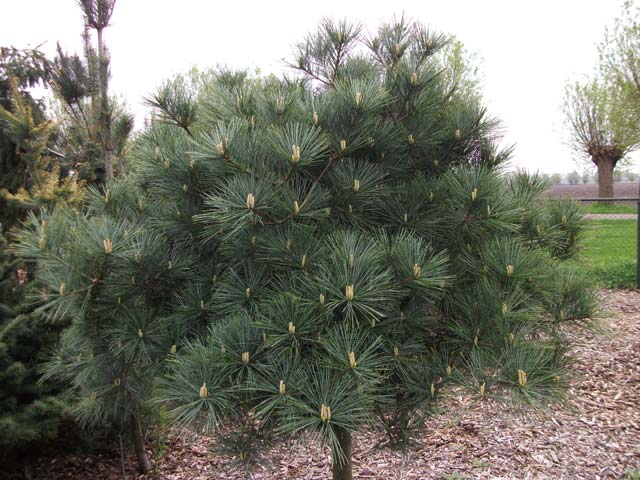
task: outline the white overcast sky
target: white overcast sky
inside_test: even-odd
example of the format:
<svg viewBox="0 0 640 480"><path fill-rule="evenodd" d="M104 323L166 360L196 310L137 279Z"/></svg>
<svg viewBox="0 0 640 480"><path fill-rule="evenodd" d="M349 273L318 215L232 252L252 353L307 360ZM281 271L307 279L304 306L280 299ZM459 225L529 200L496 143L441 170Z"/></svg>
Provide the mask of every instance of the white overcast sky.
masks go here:
<svg viewBox="0 0 640 480"><path fill-rule="evenodd" d="M437 30L456 35L469 49L478 53L483 60L484 94L490 113L500 118L506 127L505 144L517 144L512 166L551 172L567 172L577 168L572 153L564 144L562 105L565 82L591 73L597 61L597 43L603 38L604 30L621 12L622 0L398 0L390 1L336 0L302 1L118 0L110 29L106 29L105 38L112 57L112 91L122 95L140 119L145 115L141 97L149 94L162 79L187 70L194 65L205 67L221 64L236 68L259 68L266 73L278 73L285 69L282 58L290 58L293 44L301 40L324 16L361 21L368 29L374 29L381 21L403 13ZM50 56L54 56L56 40L68 51L81 50L82 14L75 0L2 0L0 23L0 45L27 48L44 43L42 50Z"/></svg>

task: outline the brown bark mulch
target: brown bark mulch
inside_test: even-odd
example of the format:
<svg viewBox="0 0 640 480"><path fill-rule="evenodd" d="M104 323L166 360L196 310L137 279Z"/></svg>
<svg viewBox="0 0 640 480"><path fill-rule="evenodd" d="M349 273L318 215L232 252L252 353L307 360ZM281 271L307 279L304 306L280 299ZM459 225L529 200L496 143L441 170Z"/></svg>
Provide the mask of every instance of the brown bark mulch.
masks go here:
<svg viewBox="0 0 640 480"><path fill-rule="evenodd" d="M356 436L353 449L354 478L361 479L616 479L625 478L626 468L640 469L640 291L603 291L604 333L574 328L567 332L571 339L571 353L569 403L544 412L516 411L506 405L454 393L442 402L446 411L428 420L414 447L402 451L384 447L384 435L373 432ZM157 473L144 477L135 475L135 460L130 454L126 466L127 478L176 480L233 479L330 479L330 460L326 451L319 451L312 442L277 443L266 452L249 473L239 468L235 459L215 453L215 441L204 438L188 441L169 435L156 465ZM41 460L34 472L37 479L121 479L118 451L111 455L73 456Z"/></svg>

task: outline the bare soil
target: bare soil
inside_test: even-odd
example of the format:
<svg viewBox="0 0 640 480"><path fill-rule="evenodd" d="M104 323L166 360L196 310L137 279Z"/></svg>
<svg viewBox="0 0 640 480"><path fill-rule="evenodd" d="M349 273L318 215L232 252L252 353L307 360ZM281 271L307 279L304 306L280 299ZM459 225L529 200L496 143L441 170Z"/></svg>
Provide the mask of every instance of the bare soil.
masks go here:
<svg viewBox="0 0 640 480"><path fill-rule="evenodd" d="M455 392L442 402L446 411L428 420L414 447L403 451L385 448L383 435L375 432L365 433L356 437L353 451L355 479L616 479L625 478L626 468L640 469L640 291L602 291L605 333L571 327L566 332L571 341L569 404L550 408L547 412L515 411L506 405ZM305 442L278 443L265 452L262 460L249 473L238 467L237 459L215 453L215 440L201 437L188 441L170 433L160 455L155 459L157 472L144 477L136 475L133 455L129 454L126 463L126 478L181 480L220 479L330 479L330 460L327 452ZM80 456L75 455L40 460L33 478L54 480L65 479L121 479L119 453L115 451L106 455Z"/></svg>

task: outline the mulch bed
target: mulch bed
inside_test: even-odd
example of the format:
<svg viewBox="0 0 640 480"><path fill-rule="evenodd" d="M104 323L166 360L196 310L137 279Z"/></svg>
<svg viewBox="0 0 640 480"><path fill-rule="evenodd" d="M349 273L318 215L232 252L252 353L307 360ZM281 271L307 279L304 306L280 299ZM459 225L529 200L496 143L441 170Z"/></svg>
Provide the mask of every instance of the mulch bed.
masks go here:
<svg viewBox="0 0 640 480"><path fill-rule="evenodd" d="M573 328L566 332L571 338L571 352L569 405L552 407L548 412L515 411L506 405L454 393L442 402L445 412L428 420L414 447L403 451L385 448L383 435L375 432L362 434L354 439L354 479L614 479L624 478L626 468L640 469L640 291L602 291L605 333ZM135 462L130 454L126 466L127 478L179 480L222 479L330 479L330 459L327 452L307 442L278 443L264 453L264 457L249 473L239 468L235 459L215 453L215 440L200 438L188 441L169 434L155 474L144 477L135 474ZM40 460L33 478L54 480L63 479L120 479L119 452L106 455L74 456Z"/></svg>

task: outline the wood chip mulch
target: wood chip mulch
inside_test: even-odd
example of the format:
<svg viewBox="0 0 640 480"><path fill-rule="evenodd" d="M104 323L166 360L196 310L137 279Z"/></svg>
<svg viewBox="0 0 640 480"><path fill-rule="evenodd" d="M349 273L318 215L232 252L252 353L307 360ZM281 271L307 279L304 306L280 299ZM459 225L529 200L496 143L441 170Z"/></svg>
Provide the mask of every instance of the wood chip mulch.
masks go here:
<svg viewBox="0 0 640 480"><path fill-rule="evenodd" d="M516 411L506 405L490 401L482 401L467 394L450 394L443 404L446 411L428 420L414 447L402 451L384 447L384 436L376 431L355 437L353 451L354 479L555 479L623 479L628 468L640 470L640 291L602 291L604 333L572 327L567 333L571 340L571 351L569 403L544 412ZM204 438L187 441L169 433L160 458L156 462L156 473L145 476L135 475L135 459L129 453L126 465L126 478L174 480L234 479L330 479L330 459L327 452L308 442L277 443L263 454L263 458L248 473L238 466L236 459L215 453L215 440ZM40 460L32 478L55 480L64 479L88 479L111 480L121 479L119 453L115 450L112 455L71 456Z"/></svg>

